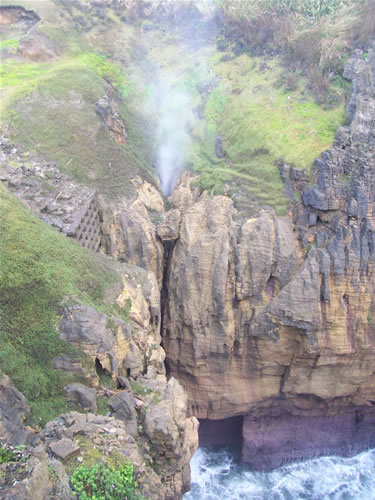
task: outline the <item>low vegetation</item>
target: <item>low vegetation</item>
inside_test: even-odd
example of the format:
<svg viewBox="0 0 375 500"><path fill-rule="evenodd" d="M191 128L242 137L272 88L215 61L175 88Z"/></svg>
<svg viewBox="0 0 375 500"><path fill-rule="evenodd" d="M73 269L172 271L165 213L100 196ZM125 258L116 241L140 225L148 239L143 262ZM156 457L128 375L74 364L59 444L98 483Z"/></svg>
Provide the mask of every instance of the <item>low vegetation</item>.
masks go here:
<svg viewBox="0 0 375 500"><path fill-rule="evenodd" d="M256 54L268 52L269 53L281 53L289 82L294 86L301 74L306 78L306 84L318 103L328 106L336 103L339 96L332 85L341 77L345 61L355 45L365 45L375 33L374 0L240 0L236 2L224 0L219 3L227 23L227 35L229 39L237 39L244 46Z"/></svg>
<svg viewBox="0 0 375 500"><path fill-rule="evenodd" d="M60 354L76 356L74 349L66 343L61 341L56 326L62 311L62 303L69 301L90 304L110 314L112 305L103 305L104 292L110 287L120 282L120 278L111 262L105 258L87 251L43 222L37 219L0 185L0 328L0 361L2 370L10 377L20 391L24 393L32 409L32 420L41 425L68 408L63 396L63 387L71 380L70 376L53 369L53 359Z"/></svg>
<svg viewBox="0 0 375 500"><path fill-rule="evenodd" d="M110 500L134 500L140 497L136 494L137 484L133 478L133 465L130 463L124 463L117 468L99 463L88 467L84 464L77 468L73 474L71 480L74 493L80 500L93 500L97 499Z"/></svg>
<svg viewBox="0 0 375 500"><path fill-rule="evenodd" d="M131 85L125 73L122 72L104 56L94 52L77 52L74 56L65 57L54 63L28 63L17 61L5 61L0 70L2 96L1 111L2 122L11 124L10 134L17 142L25 145L28 149L35 150L58 162L60 169L87 185L97 186L102 192L114 198L120 193L126 195L132 188L129 180L140 174L150 179L149 162L149 148L140 132L142 125L140 116L133 112L115 95L128 135L128 143L123 146L115 143L95 112L95 103L108 92L108 82L124 99L131 90Z"/></svg>
<svg viewBox="0 0 375 500"><path fill-rule="evenodd" d="M0 465L12 462L25 462L29 456L29 452L24 445L12 446L7 443L3 441L0 441Z"/></svg>

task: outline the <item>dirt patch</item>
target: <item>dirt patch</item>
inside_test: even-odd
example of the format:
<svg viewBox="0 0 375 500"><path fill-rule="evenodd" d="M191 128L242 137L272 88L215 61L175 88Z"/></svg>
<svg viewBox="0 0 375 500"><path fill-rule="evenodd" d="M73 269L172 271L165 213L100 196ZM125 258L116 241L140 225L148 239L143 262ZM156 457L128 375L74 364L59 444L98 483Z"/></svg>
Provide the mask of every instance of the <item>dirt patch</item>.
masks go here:
<svg viewBox="0 0 375 500"><path fill-rule="evenodd" d="M4 6L0 8L0 25L8 25L17 23L21 23L27 25L29 29L41 19L35 12L26 10L22 7L14 6Z"/></svg>
<svg viewBox="0 0 375 500"><path fill-rule="evenodd" d="M56 60L58 56L60 51L57 43L41 33L29 33L22 37L19 44L18 51L21 56L32 61L42 62L46 62Z"/></svg>

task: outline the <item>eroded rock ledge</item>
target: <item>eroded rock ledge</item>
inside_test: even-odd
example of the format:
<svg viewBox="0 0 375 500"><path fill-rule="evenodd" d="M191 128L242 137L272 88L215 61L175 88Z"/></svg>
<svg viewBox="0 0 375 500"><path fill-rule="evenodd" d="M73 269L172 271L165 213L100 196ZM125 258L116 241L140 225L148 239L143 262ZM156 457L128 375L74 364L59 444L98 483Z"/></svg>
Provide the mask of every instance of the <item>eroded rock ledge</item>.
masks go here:
<svg viewBox="0 0 375 500"><path fill-rule="evenodd" d="M243 459L259 467L277 465L286 459L302 457L304 445L302 435L309 426L323 431L314 434L309 455L331 452L349 453L375 443L373 431L375 408L375 192L375 44L364 59L362 51L356 51L346 65L345 76L353 82L353 92L348 105L349 125L339 129L332 149L323 153L315 163L313 177L316 184L311 186L294 170L284 165L283 174L290 188L301 192L302 203L296 205L288 217L278 217L264 210L258 217L240 223L231 200L226 197L203 198L182 208L180 232L170 256L163 316L163 341L170 373L180 381L188 393L191 415L216 420L245 414ZM302 429L294 448L277 455L283 442L293 437L296 427ZM259 431L274 437L273 462L264 454L270 440L255 437ZM325 429L335 430L331 442L323 447L321 438ZM337 431L338 422L343 424L342 434Z"/></svg>

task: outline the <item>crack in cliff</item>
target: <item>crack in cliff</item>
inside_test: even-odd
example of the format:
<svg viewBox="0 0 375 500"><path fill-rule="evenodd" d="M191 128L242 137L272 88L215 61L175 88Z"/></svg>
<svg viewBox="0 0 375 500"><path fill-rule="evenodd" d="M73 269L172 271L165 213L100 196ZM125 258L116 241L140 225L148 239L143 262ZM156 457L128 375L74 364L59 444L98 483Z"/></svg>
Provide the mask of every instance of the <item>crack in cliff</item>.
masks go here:
<svg viewBox="0 0 375 500"><path fill-rule="evenodd" d="M167 314L167 310L168 294L169 294L168 287L169 272L171 259L173 254L173 250L177 241L177 240L171 241L162 241L163 246L164 250L163 267L163 272L162 287L160 293L160 302L161 320L160 324L161 344L162 347L166 353L165 365L167 378L171 377L170 376L170 369L167 356L167 351L164 344L163 340L163 336L165 324L165 315Z"/></svg>

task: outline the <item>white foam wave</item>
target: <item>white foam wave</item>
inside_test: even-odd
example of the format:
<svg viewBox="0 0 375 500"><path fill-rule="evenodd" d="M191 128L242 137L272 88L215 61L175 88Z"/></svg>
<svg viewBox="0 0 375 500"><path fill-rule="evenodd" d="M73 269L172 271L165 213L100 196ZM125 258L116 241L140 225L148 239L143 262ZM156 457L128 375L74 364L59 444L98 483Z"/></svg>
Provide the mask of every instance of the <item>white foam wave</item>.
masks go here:
<svg viewBox="0 0 375 500"><path fill-rule="evenodd" d="M237 463L233 454L226 450L214 451L203 448L199 448L194 455L191 462L192 480L192 490L184 495L184 500L340 500L375 500L375 449L364 452L352 458L332 457L323 457L284 466L268 473L253 471Z"/></svg>

